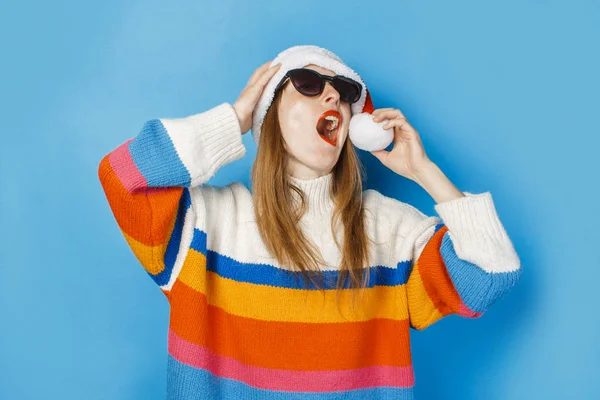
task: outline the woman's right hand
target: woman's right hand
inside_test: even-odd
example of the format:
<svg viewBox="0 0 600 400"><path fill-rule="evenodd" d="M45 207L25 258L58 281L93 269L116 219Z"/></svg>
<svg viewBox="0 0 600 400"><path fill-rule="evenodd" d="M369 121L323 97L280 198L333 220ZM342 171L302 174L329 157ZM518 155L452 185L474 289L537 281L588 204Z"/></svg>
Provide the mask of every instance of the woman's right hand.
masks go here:
<svg viewBox="0 0 600 400"><path fill-rule="evenodd" d="M242 135L249 131L252 125L252 115L257 102L261 95L265 86L280 67L281 63L269 68L268 67L271 62L270 60L255 70L248 82L238 98L233 105L240 124Z"/></svg>

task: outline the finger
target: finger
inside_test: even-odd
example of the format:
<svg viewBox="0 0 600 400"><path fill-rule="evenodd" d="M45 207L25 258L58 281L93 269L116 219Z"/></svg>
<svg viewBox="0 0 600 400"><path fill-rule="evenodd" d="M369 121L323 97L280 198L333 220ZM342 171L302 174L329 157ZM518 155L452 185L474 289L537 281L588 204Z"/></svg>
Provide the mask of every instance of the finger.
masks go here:
<svg viewBox="0 0 600 400"><path fill-rule="evenodd" d="M405 130L410 131L414 131L414 129L408 122L405 118L403 118L397 119L396 118L389 120L384 126L383 124L383 129L388 129L396 127Z"/></svg>
<svg viewBox="0 0 600 400"><path fill-rule="evenodd" d="M372 115L378 115L383 112L390 111L388 110L393 110L393 108L378 108L380 109L375 109L372 113Z"/></svg>
<svg viewBox="0 0 600 400"><path fill-rule="evenodd" d="M397 127L400 129L398 130L403 130L407 132L415 132L414 128L410 125L406 119L402 118L403 119L393 119L391 120L383 126L383 129L389 129L393 127Z"/></svg>
<svg viewBox="0 0 600 400"><path fill-rule="evenodd" d="M281 66L281 64L277 64L277 65L270 68L266 71L263 74L256 82L249 86L245 89L250 93L250 97L254 103L258 97L262 94L264 88L267 83Z"/></svg>
<svg viewBox="0 0 600 400"><path fill-rule="evenodd" d="M385 119L390 119L405 118L403 114L400 110L391 108L393 109L388 109L379 113L374 120L379 121Z"/></svg>
<svg viewBox="0 0 600 400"><path fill-rule="evenodd" d="M267 70L272 61L273 60L269 60L262 65L254 71L254 72L250 78L247 86L254 84L259 78L262 74L263 72Z"/></svg>
<svg viewBox="0 0 600 400"><path fill-rule="evenodd" d="M386 160L390 152L383 149L382 150L372 151L371 150L371 154L372 154L377 158L385 165Z"/></svg>
<svg viewBox="0 0 600 400"><path fill-rule="evenodd" d="M260 77L254 84L254 85L259 87L261 90L279 69L281 66L281 64L278 64L274 66L263 72L263 73Z"/></svg>

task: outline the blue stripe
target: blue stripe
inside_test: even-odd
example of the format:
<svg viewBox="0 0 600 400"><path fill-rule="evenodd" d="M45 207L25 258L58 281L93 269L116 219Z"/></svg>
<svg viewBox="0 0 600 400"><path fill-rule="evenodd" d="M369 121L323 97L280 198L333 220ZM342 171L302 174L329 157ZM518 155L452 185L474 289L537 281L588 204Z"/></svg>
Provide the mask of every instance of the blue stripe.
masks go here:
<svg viewBox="0 0 600 400"><path fill-rule="evenodd" d="M457 255L448 230L443 236L440 250L450 276L459 295L467 307L476 312L484 312L499 298L516 284L520 277L522 272L521 268L511 272L489 273L473 263L460 259Z"/></svg>
<svg viewBox="0 0 600 400"><path fill-rule="evenodd" d="M190 247L191 248L201 253L206 255L207 247L207 236L206 232L203 231L198 229L194 229L194 233L192 241Z"/></svg>
<svg viewBox="0 0 600 400"><path fill-rule="evenodd" d="M178 361L169 354L168 358L167 389L167 400L199 400L216 399L231 400L250 399L283 400L359 400L367 399L372 400L384 400L388 399L403 400L414 400L414 388L380 387L330 392L300 392L260 389L250 386L243 382L229 378L218 377L206 370L192 367Z"/></svg>
<svg viewBox="0 0 600 400"><path fill-rule="evenodd" d="M179 204L177 216L171 236L167 245L163 260L165 267L163 271L156 275L149 274L158 285L165 285L169 280L179 251L186 214L191 206L191 197L188 189L184 188Z"/></svg>
<svg viewBox="0 0 600 400"><path fill-rule="evenodd" d="M241 282L268 285L278 287L301 289L318 290L316 283L311 281L305 284L300 271L291 271L276 267L270 264L243 263L211 250L207 250L206 243L206 233L195 228L191 248L206 255L207 271L216 272L219 276ZM370 266L369 281L366 287L383 286L394 286L406 283L409 273L410 261L399 262L396 269L385 266ZM315 278L317 283L327 289L335 289L340 271L336 270L322 271L324 283ZM343 288L349 288L351 281L348 275L344 282ZM366 276L366 269L363 269L363 276Z"/></svg>
<svg viewBox="0 0 600 400"><path fill-rule="evenodd" d="M149 187L190 186L191 182L191 178L187 169L179 157L173 143L161 121L158 119L153 119L145 123L140 133L129 143L128 147L135 165L146 179Z"/></svg>

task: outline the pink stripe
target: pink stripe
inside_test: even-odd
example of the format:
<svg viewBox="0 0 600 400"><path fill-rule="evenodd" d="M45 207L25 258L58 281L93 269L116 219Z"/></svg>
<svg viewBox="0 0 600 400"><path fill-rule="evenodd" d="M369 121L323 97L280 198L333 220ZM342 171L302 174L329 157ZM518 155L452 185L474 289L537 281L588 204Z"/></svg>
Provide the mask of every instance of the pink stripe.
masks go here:
<svg viewBox="0 0 600 400"><path fill-rule="evenodd" d="M214 354L205 347L191 343L181 338L169 328L168 345L169 354L179 361L192 367L207 370L216 376L238 380L254 387L272 390L283 390L321 392L326 392L384 386L407 388L415 386L413 366L401 367L379 366L348 370L322 371L303 371L281 370L246 365L232 358Z"/></svg>
<svg viewBox="0 0 600 400"><path fill-rule="evenodd" d="M134 139L132 138L122 144L109 154L109 162L111 167L116 174L118 178L126 189L131 193L134 189L147 187L147 181L136 166L129 151L129 143Z"/></svg>
<svg viewBox="0 0 600 400"><path fill-rule="evenodd" d="M470 309L464 304L462 300L461 299L460 304L459 315L471 318L475 318L480 316L484 313L480 312L476 312Z"/></svg>

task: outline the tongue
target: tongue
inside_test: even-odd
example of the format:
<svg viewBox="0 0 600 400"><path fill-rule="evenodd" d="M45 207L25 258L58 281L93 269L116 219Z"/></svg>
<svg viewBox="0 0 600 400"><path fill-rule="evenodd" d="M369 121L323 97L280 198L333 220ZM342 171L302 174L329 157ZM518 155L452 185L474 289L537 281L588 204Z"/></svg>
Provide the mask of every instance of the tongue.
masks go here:
<svg viewBox="0 0 600 400"><path fill-rule="evenodd" d="M317 127L317 131L322 135L326 135L328 134L327 129L333 126L333 121L328 120L325 118L324 118L318 122Z"/></svg>

